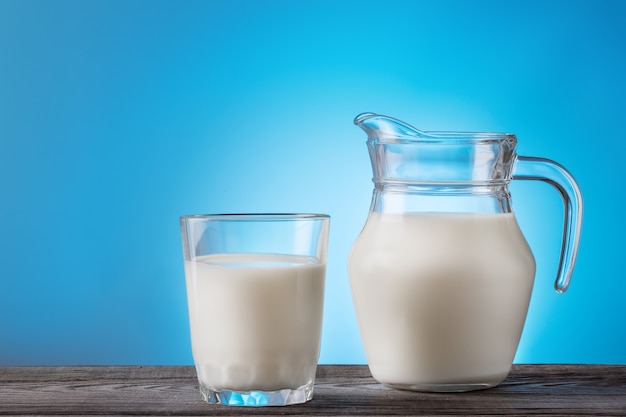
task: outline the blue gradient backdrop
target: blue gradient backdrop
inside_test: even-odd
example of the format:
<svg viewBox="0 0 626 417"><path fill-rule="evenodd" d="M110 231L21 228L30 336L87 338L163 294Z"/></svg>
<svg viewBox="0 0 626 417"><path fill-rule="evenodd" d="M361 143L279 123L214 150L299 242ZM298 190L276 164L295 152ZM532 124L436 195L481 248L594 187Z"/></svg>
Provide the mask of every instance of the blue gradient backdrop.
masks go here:
<svg viewBox="0 0 626 417"><path fill-rule="evenodd" d="M538 262L535 290L516 362L626 363L626 286L623 266L626 230L624 177L626 70L626 1L309 1L66 1L0 0L0 365L79 364L192 364L178 219L181 214L232 212L323 212L332 216L321 363L366 363L351 304L346 267L349 249L364 223L373 187L364 134L351 123L356 113L372 111L395 116L426 130L512 131L518 135L520 154L551 158L564 164L577 178L585 196L585 223L578 262L569 293L557 295L552 288L561 240L562 205L558 194L545 184L526 182L511 185L514 208Z"/></svg>

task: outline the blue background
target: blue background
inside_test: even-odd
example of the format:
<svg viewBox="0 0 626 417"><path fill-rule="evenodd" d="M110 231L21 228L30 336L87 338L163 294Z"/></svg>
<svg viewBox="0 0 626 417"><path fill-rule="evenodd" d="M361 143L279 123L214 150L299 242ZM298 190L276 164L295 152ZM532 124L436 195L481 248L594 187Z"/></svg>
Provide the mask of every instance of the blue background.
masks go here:
<svg viewBox="0 0 626 417"><path fill-rule="evenodd" d="M626 363L626 286L623 266L626 229L624 183L626 68L626 2L622 1L269 1L67 1L0 0L0 365L77 364L192 364L178 218L182 214L233 212L320 212L332 215L321 363L366 363L351 303L346 267L349 248L365 222L373 186L364 135L351 121L364 110L395 116L425 130L507 131L518 134L520 154L551 158L565 165L580 182L586 205L580 255L569 292L560 296L552 289L561 240L562 206L559 195L545 183L517 182L510 186L516 215L538 261L536 284L516 362Z"/></svg>

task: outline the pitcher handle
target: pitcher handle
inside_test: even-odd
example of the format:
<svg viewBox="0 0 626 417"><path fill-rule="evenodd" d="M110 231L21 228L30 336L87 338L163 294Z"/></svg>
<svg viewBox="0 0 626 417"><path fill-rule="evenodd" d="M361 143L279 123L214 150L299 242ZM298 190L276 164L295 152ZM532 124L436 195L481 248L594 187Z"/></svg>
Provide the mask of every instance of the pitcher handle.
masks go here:
<svg viewBox="0 0 626 417"><path fill-rule="evenodd" d="M564 205L564 225L560 258L557 276L554 287L559 294L565 292L569 285L577 256L581 232L583 212L583 203L581 191L572 175L561 165L554 161L545 158L518 156L514 170L513 179L544 181L557 189L562 197Z"/></svg>

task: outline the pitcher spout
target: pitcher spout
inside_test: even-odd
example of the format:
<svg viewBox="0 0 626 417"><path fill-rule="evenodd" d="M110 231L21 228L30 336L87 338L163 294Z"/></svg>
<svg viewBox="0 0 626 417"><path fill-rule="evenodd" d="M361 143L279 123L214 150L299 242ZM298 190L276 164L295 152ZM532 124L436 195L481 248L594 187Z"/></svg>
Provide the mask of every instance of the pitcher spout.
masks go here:
<svg viewBox="0 0 626 417"><path fill-rule="evenodd" d="M353 123L364 130L367 135L369 140L386 139L417 139L430 137L430 135L424 132L419 130L408 124L392 117L391 117L368 112L357 115Z"/></svg>

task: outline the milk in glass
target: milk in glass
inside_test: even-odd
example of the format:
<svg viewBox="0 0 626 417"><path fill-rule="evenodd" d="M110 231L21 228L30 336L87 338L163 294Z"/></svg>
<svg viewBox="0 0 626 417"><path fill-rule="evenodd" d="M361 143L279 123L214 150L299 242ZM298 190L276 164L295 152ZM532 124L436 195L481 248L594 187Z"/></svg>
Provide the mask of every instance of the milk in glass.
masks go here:
<svg viewBox="0 0 626 417"><path fill-rule="evenodd" d="M220 254L199 257L185 263L193 355L200 383L209 389L244 391L251 389L269 391L287 388L297 388L313 382L320 349L325 273L324 265L315 258L303 256L260 254Z"/></svg>

